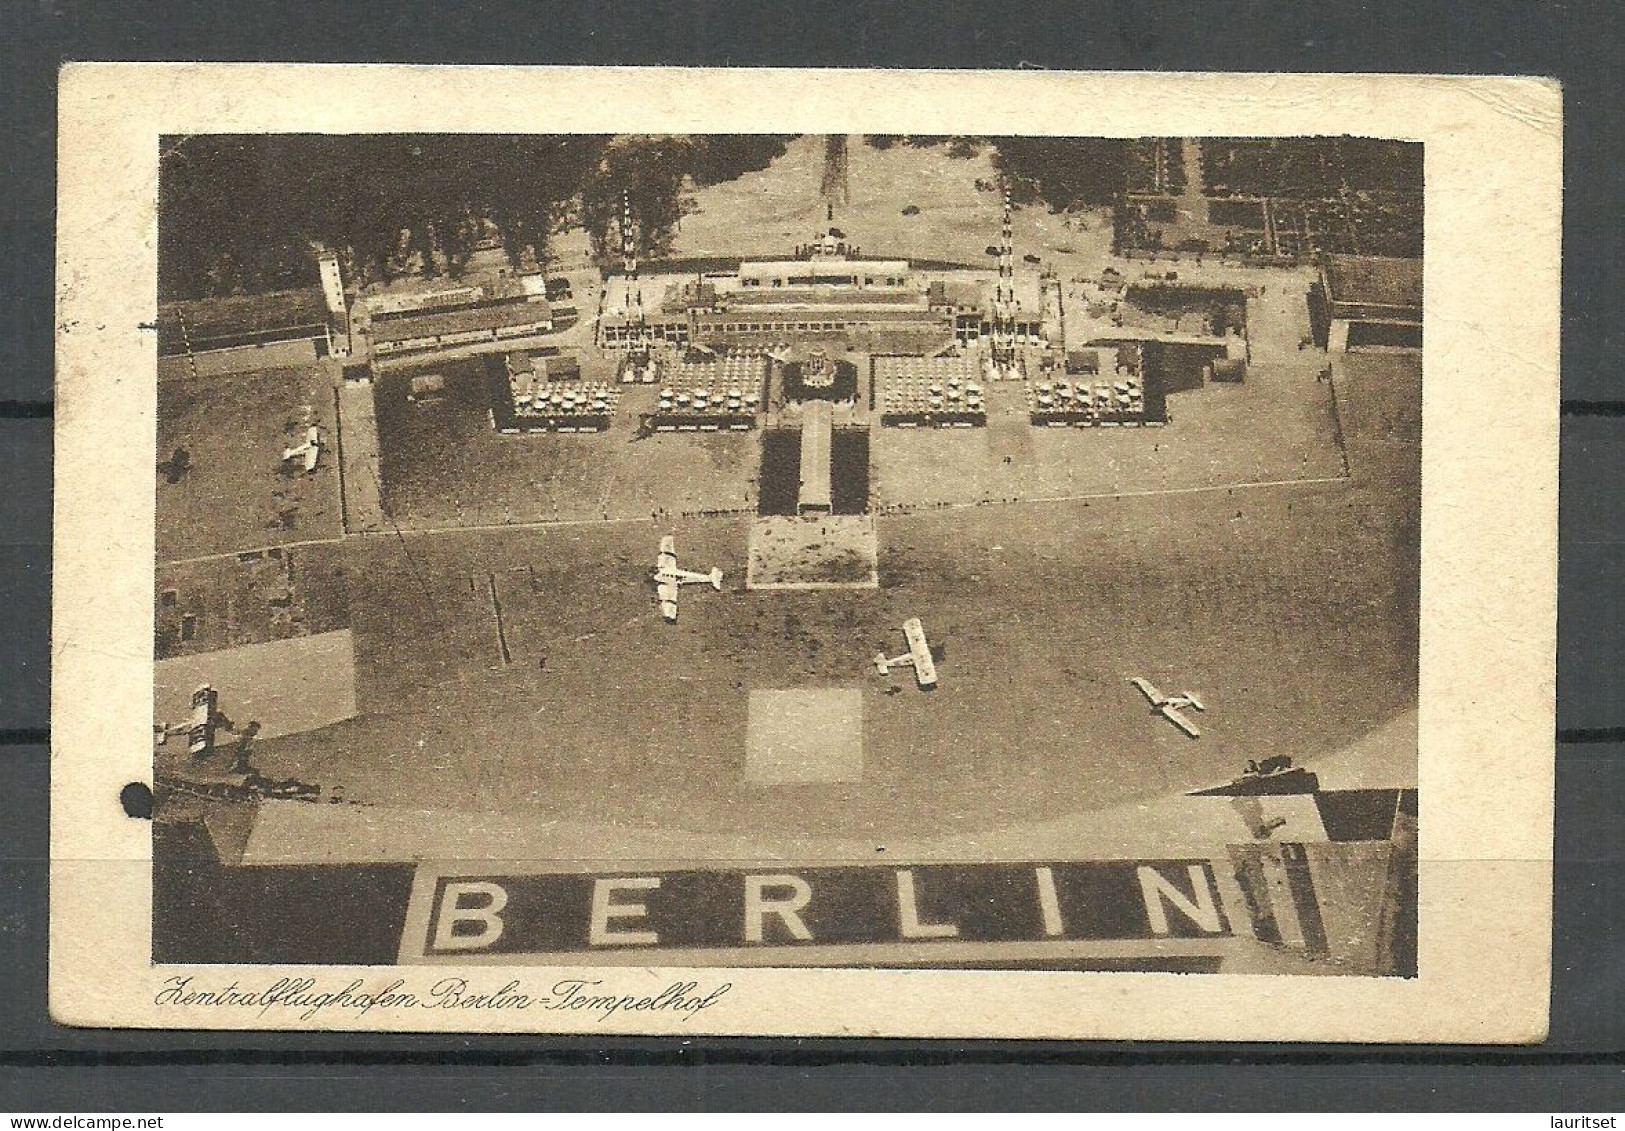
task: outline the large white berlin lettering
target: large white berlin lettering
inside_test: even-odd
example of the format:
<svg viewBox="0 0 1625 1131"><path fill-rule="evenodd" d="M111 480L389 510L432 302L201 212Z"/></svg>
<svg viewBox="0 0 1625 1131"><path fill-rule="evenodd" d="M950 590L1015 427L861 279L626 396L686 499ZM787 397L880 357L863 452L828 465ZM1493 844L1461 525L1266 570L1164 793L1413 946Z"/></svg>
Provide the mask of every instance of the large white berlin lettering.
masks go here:
<svg viewBox="0 0 1625 1131"><path fill-rule="evenodd" d="M898 870L896 874L898 894L899 927L902 938L940 938L957 937L959 932L957 925L950 923L924 923L920 921L914 880L911 870Z"/></svg>
<svg viewBox="0 0 1625 1131"><path fill-rule="evenodd" d="M1155 934L1164 935L1170 931L1164 900L1189 918L1203 931L1218 934L1221 930L1220 915L1204 870L1200 865L1189 865L1188 872L1194 894L1194 901L1153 867L1143 865L1138 868L1138 875L1151 929Z"/></svg>
<svg viewBox="0 0 1625 1131"><path fill-rule="evenodd" d="M589 932L589 943L594 946L615 945L656 945L659 937L655 931L611 930L608 922L613 918L641 918L647 915L647 906L640 902L615 903L614 898L617 890L654 890L662 886L658 877L599 879L594 881Z"/></svg>
<svg viewBox="0 0 1625 1131"><path fill-rule="evenodd" d="M500 914L508 901L508 893L497 884L484 881L447 882L443 890L437 919L434 946L437 950L480 949L491 945L501 936L504 926ZM479 923L481 930L474 934L453 934L458 923ZM485 902L475 907L463 904L464 896L484 896Z"/></svg>
<svg viewBox="0 0 1625 1131"><path fill-rule="evenodd" d="M1044 932L1048 936L1061 936L1064 932L1064 925L1061 915L1053 870L1047 866L1038 866L1035 870L1039 901Z"/></svg>
<svg viewBox="0 0 1625 1131"><path fill-rule="evenodd" d="M805 942L812 940L813 936L798 913L810 902L812 890L806 881L794 874L745 876L744 915L744 930L746 941L756 943L764 942L764 920L767 915L776 915L795 939ZM768 898L765 893L770 889L781 891L787 889L792 893L789 898Z"/></svg>

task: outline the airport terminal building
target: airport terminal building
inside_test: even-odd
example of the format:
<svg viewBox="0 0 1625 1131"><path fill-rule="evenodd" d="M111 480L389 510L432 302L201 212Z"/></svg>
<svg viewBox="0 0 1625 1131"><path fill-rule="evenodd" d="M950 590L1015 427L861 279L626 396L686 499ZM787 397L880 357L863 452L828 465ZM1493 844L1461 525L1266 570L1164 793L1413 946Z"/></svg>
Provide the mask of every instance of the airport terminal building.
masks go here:
<svg viewBox="0 0 1625 1131"><path fill-rule="evenodd" d="M605 349L622 349L641 341L704 345L714 349L768 347L798 338L838 337L852 348L879 353L922 355L982 340L993 332L994 273L963 268L931 279L904 260L847 258L844 254L817 254L809 259L744 261L732 272L694 275L614 276L608 281L600 341ZM1017 280L1013 320L1016 343L1042 348L1051 338L1046 332L1041 289L1035 278Z"/></svg>

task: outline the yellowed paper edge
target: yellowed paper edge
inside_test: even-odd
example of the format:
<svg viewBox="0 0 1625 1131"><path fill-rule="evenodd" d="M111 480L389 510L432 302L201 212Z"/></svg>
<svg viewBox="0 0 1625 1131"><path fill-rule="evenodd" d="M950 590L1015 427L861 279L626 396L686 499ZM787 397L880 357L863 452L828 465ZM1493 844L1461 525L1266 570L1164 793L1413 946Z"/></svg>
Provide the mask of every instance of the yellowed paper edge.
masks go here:
<svg viewBox="0 0 1625 1131"><path fill-rule="evenodd" d="M60 107L50 1002L58 1021L98 1026L480 1030L1160 1039L1531 1042L1545 1033L1550 969L1561 163L1560 90L1548 80L1470 77L536 69L228 64L85 64L63 68ZM722 1003L697 1017L324 1012L318 1020L154 1003L172 969L151 965L149 825L123 816L117 794L126 781L150 781L155 360L153 338L158 137L181 132L492 132L854 132L1148 136L1353 134L1416 139L1426 143L1426 329L1422 533L1420 978L1412 979L739 969L694 974L734 986ZM682 972L630 968L598 973L628 993L652 992ZM316 967L296 973L343 985L354 975L373 988L410 970ZM210 981L260 982L287 971L213 966ZM486 982L512 972L486 966Z"/></svg>

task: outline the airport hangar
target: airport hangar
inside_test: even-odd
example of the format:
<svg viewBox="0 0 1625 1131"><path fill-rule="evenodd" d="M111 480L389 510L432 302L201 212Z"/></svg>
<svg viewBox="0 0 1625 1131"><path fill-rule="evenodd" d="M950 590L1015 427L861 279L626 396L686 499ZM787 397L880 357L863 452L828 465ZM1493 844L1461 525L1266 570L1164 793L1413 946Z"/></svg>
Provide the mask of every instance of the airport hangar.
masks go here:
<svg viewBox="0 0 1625 1131"><path fill-rule="evenodd" d="M1423 272L1421 259L1369 256L1336 255L1327 257L1322 272L1322 285L1329 317L1328 351L1336 353L1370 346L1420 349L1423 328Z"/></svg>

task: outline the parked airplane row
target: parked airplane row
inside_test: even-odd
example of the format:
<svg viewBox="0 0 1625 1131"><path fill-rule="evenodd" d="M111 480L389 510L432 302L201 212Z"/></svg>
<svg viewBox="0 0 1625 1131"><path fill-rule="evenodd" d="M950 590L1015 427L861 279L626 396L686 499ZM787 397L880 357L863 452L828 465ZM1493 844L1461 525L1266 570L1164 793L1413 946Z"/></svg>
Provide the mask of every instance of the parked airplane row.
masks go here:
<svg viewBox="0 0 1625 1131"><path fill-rule="evenodd" d="M154 723L155 743L162 745L173 735L186 734L190 755L200 759L213 751L218 730L237 733L233 723L220 711L218 692L208 682L197 687L191 697L188 719L176 724ZM716 566L705 572L684 570L679 564L673 535L662 536L652 575L662 616L667 623L677 622L677 603L681 585L708 584L716 591L722 591L723 572ZM878 674L885 677L896 667L910 667L920 688L927 691L938 687L937 665L920 617L905 619L901 628L908 651L889 657L882 651L874 655L873 664ZM1130 680L1151 705L1153 713L1162 716L1192 739L1200 737L1201 731L1183 712L1186 708L1205 712L1205 706L1192 692L1167 696L1145 678L1135 677Z"/></svg>

